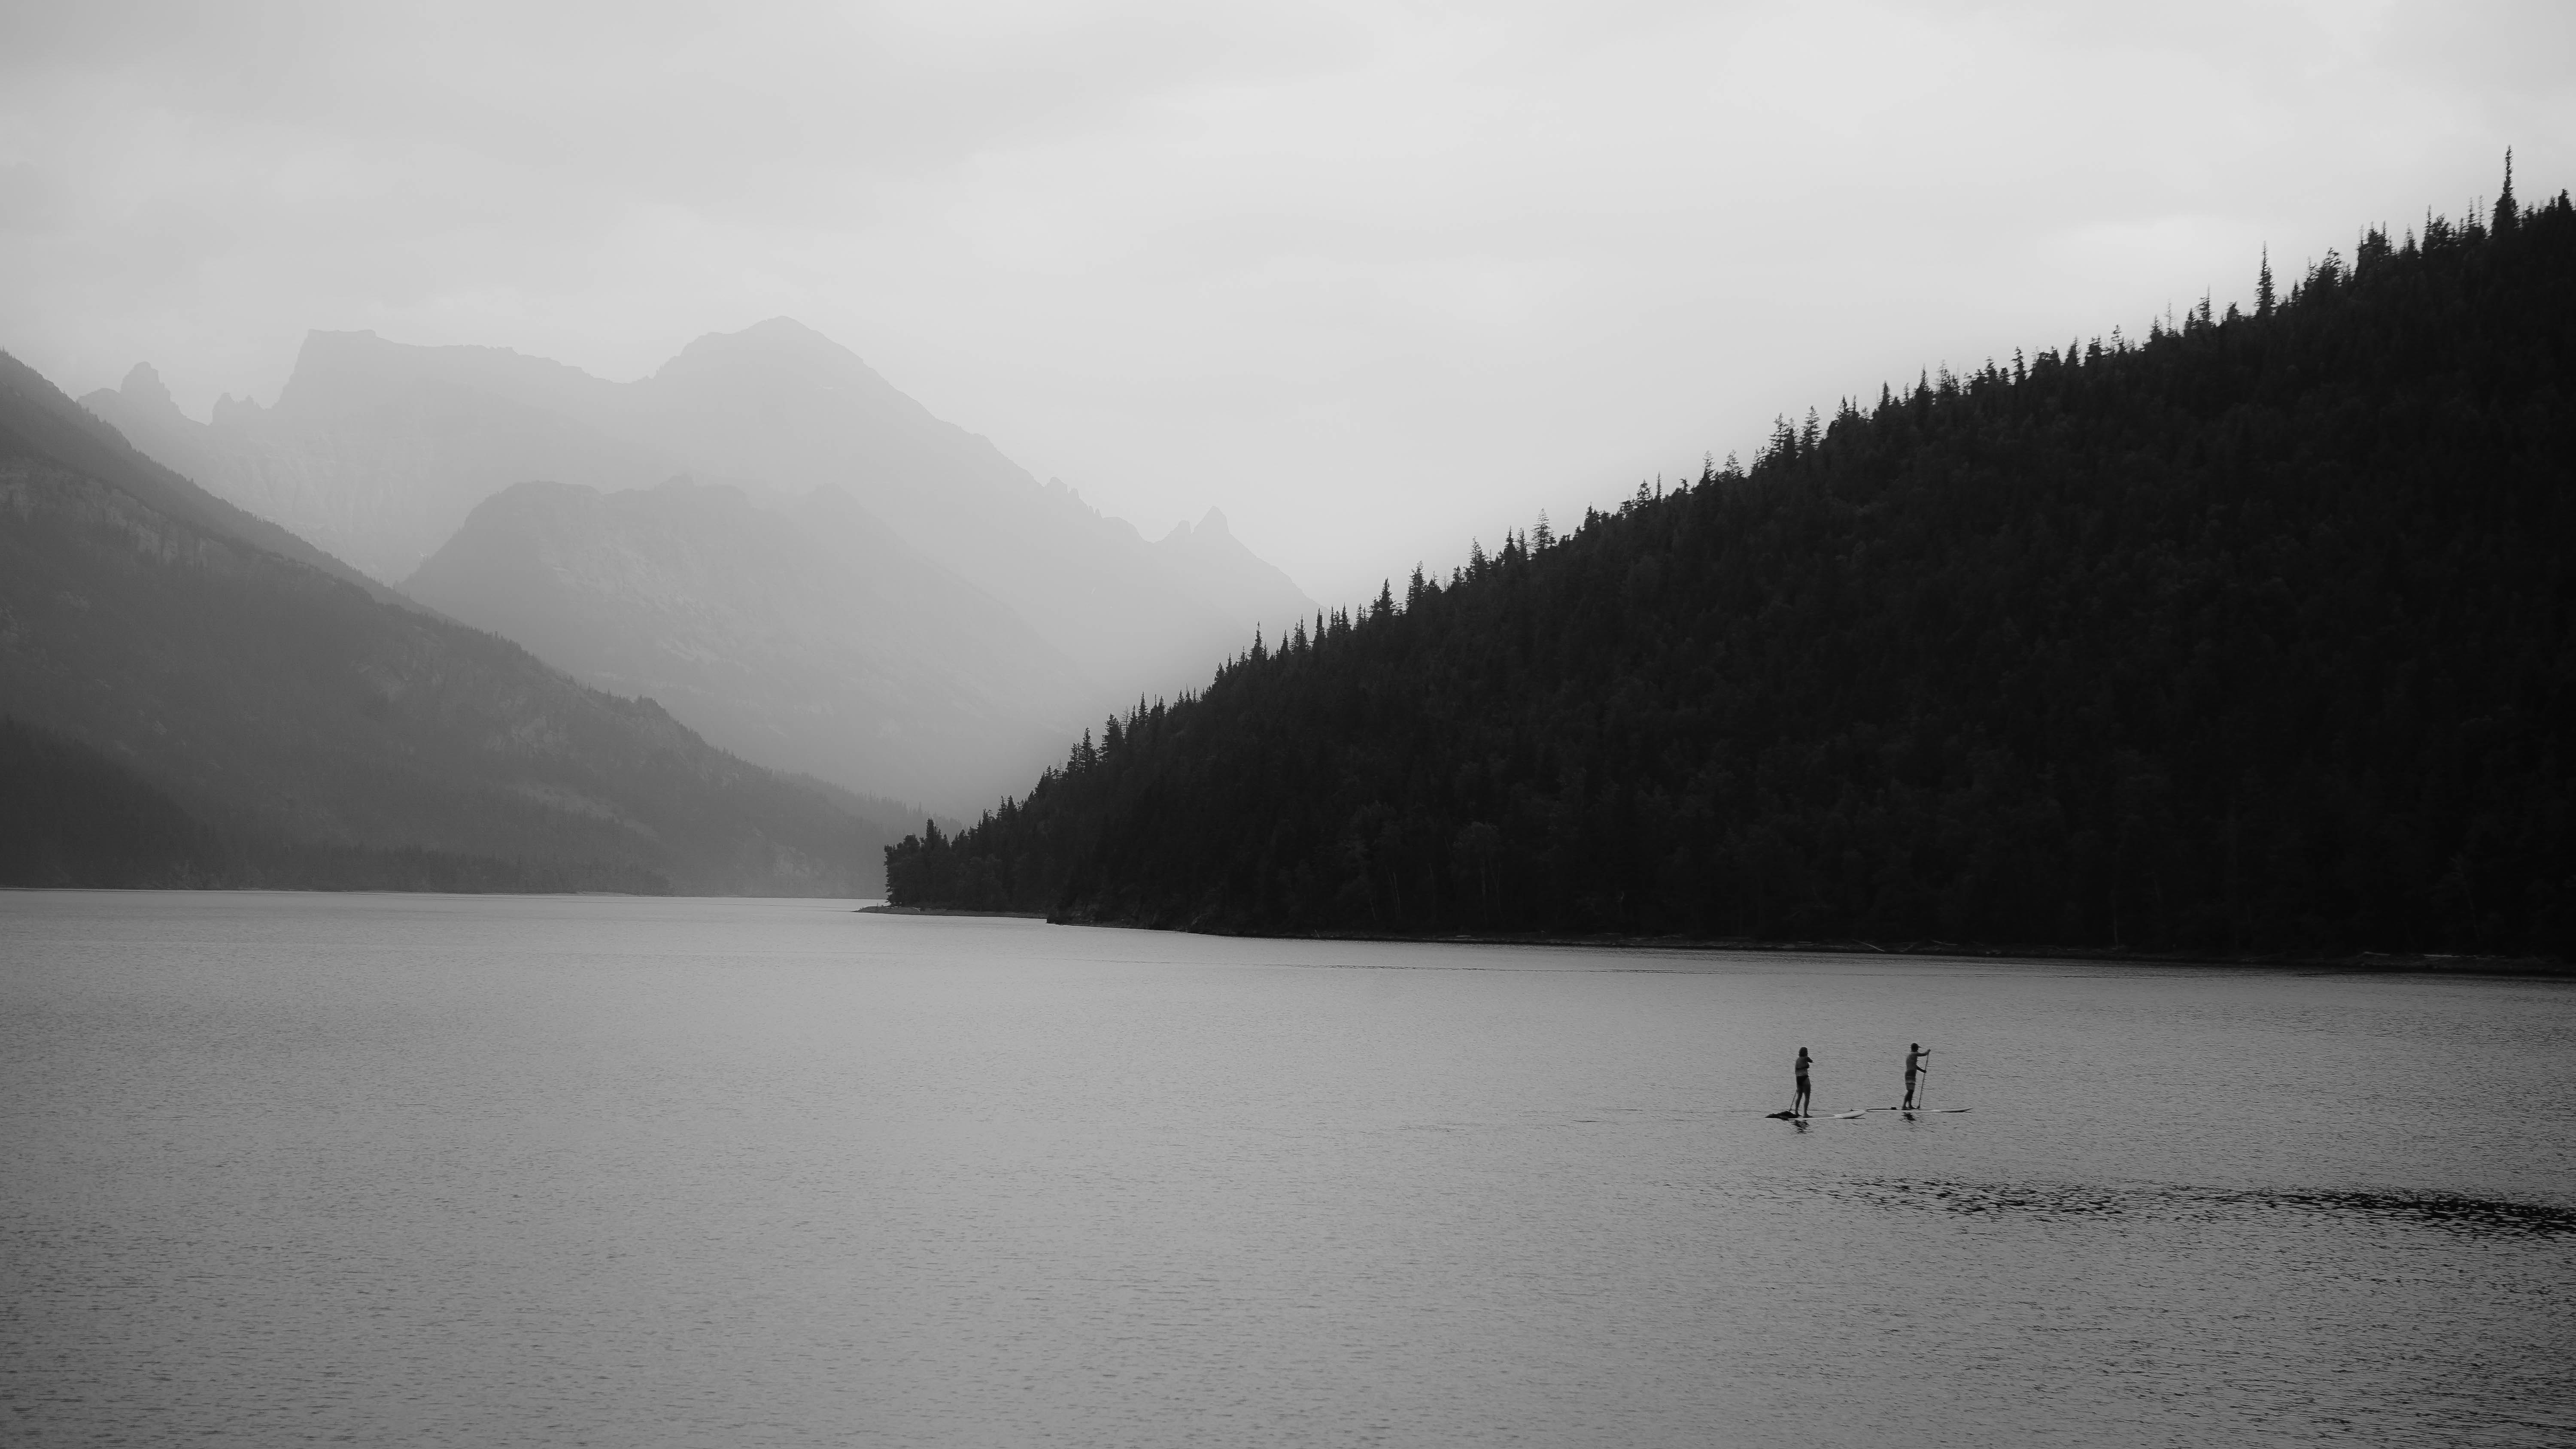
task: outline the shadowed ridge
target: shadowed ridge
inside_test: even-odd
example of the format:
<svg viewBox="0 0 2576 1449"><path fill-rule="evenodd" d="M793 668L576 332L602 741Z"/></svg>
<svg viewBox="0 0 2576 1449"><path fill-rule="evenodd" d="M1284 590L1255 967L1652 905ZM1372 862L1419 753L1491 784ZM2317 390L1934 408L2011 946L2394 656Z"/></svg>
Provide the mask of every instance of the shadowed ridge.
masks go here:
<svg viewBox="0 0 2576 1449"><path fill-rule="evenodd" d="M73 742L66 750L32 745L11 758L86 784L84 799L143 819L155 790L220 835L240 873L206 883L453 888L676 888L715 893L873 894L886 827L854 816L838 801L711 748L650 700L619 698L577 684L507 641L433 616L171 511L56 454L119 466L133 457L30 389L13 360L0 377L0 420L48 435L56 452L40 452L0 425L0 696L13 716ZM78 832L55 829L31 851L37 876L86 849ZM173 832L155 827L136 837L147 864ZM62 818L64 796L29 796ZM203 501L193 490L171 489L179 504Z"/></svg>

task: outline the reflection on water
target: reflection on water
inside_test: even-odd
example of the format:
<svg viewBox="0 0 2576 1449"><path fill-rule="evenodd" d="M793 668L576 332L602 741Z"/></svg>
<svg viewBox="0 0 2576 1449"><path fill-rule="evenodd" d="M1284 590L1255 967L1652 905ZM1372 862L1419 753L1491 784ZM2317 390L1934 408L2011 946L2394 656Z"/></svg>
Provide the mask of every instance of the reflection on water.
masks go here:
<svg viewBox="0 0 2576 1449"><path fill-rule="evenodd" d="M828 903L0 893L0 1432L20 1443L1526 1445L2566 1442L2576 1422L2567 1369L2576 1147L2564 1110L2504 1115L2462 1098L2563 1105L2576 1096L2576 994L2564 984L2014 963L1225 940L996 921L860 916ZM1906 1044L1932 1046L1931 1101L1973 1111L1777 1122L1797 1047L1812 1049L1820 1115L1897 1101Z"/></svg>
<svg viewBox="0 0 2576 1449"><path fill-rule="evenodd" d="M2478 1238L2576 1237L2576 1209L2545 1204L2466 1197L2437 1193L2319 1192L2265 1192L2171 1185L2004 1184L1922 1181L1858 1181L1825 1188L1837 1200L1887 1208L1931 1210L1963 1214L2027 1214L2043 1218L2154 1218L2179 1222L2245 1222L2271 1214L2313 1214L2322 1218L2436 1229Z"/></svg>

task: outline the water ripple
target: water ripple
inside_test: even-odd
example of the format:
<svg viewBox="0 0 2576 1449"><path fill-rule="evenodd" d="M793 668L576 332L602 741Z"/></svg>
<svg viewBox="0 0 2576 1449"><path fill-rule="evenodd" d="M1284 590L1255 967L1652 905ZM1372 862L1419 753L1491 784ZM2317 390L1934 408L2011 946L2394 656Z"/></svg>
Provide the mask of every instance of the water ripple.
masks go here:
<svg viewBox="0 0 2576 1449"><path fill-rule="evenodd" d="M2547 1204L2419 1192L2246 1190L2171 1184L1984 1183L1960 1181L1865 1179L1827 1189L1832 1197L1864 1205L1976 1215L2020 1215L2067 1220L2116 1218L2146 1221L2205 1222L2287 1212L2431 1228L2482 1238L2576 1238L2576 1209Z"/></svg>

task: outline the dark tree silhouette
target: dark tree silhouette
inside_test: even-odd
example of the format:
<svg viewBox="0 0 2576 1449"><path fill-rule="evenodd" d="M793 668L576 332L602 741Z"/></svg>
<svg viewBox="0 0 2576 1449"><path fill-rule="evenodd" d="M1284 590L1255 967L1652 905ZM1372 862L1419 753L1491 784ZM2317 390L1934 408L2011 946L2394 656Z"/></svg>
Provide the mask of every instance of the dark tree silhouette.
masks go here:
<svg viewBox="0 0 2576 1449"><path fill-rule="evenodd" d="M1639 496L1536 549L1472 550L1468 567L1229 663L1199 695L1137 708L1117 732L953 838L929 832L887 850L897 903L1049 911L1061 918L1230 931L1682 933L1707 938L1858 938L2212 951L2409 950L2567 953L2576 936L2576 513L2576 215L2564 193L2546 205L2332 253L2251 318L2195 307L2172 326L1935 378L1800 428L1782 419L1750 468L1711 466L1690 484Z"/></svg>

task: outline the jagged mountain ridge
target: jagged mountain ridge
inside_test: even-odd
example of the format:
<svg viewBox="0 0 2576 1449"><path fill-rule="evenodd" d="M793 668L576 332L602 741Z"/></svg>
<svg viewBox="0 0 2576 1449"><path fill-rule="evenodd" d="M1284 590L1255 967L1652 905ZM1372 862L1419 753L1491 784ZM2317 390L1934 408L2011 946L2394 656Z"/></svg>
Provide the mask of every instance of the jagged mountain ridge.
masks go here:
<svg viewBox="0 0 2576 1449"><path fill-rule="evenodd" d="M0 418L10 434L12 452L46 456L85 474L106 479L158 511L214 533L310 566L328 575L360 586L381 600L400 597L390 589L269 518L210 494L142 449L90 408L75 404L46 379L12 355L0 351ZM168 402L168 394L148 368L138 368L127 382Z"/></svg>
<svg viewBox="0 0 2576 1449"><path fill-rule="evenodd" d="M836 486L935 561L1005 602L1117 698L1158 686L1163 675L1192 679L1249 637L1254 625L1310 615L1314 604L1283 575L1224 534L1224 567L1174 566L1180 551L1155 547L1124 522L1105 518L1061 485L1041 484L982 437L938 419L837 342L781 317L738 333L701 336L649 378L613 384L566 366L494 348L405 346L365 333L311 333L274 407L226 401L206 425L183 417L147 368L83 400L155 456L250 511L275 519L386 583L408 578L484 498L523 480L580 483L605 490L649 486L681 473L773 500Z"/></svg>
<svg viewBox="0 0 2576 1449"><path fill-rule="evenodd" d="M1309 616L1316 606L1282 574L1233 540L1218 514L1156 546L1128 524L1102 516L1061 483L1040 484L984 438L936 418L843 346L781 317L739 333L699 337L645 384L655 436L699 478L797 489L835 483L923 552L1020 612L1033 628L1100 683L1107 703L1179 689L1246 642L1256 624ZM1200 553L1222 554L1224 567L1205 568Z"/></svg>
<svg viewBox="0 0 2576 1449"><path fill-rule="evenodd" d="M137 364L118 389L92 392L81 403L128 435L143 450L243 509L276 521L384 584L397 584L454 531L476 502L516 482L535 478L609 488L649 485L673 471L658 453L602 432L592 419L614 415L609 385L567 367L492 348L406 348L381 343L372 333L310 333L275 406L221 398L208 424L184 417L149 364Z"/></svg>
<svg viewBox="0 0 2576 1449"><path fill-rule="evenodd" d="M185 419L147 366L85 400L174 467L460 617L519 641L590 683L709 701L707 670L639 671L651 629L721 615L766 636L839 634L830 649L760 650L759 682L720 710L677 703L719 743L768 764L815 771L850 788L968 806L1060 752L1068 732L1124 702L1185 687L1267 624L1310 615L1313 602L1235 539L1217 510L1153 543L1052 481L1042 485L981 437L938 419L843 347L787 319L775 319L737 334L702 336L649 378L622 384L497 348L407 347L364 333L313 333L274 407L224 400L209 424ZM816 495L871 516L905 546L907 591L814 588L800 602L773 590L771 618L754 626L727 586L706 573L666 566L654 574L675 595L651 600L629 588L591 593L577 608L590 624L570 627L570 577L503 582L494 571L505 556L534 569L537 556L496 547L497 519L536 516L509 508L467 533L474 511L518 483L543 481L616 494L685 474L795 519ZM870 619L794 620L794 607L862 607L920 595L994 601L1018 618L1018 632L979 624L980 604L942 618L941 649L875 627ZM799 674L825 661L842 674L911 683L893 694ZM665 662L717 642L692 623L658 650ZM579 546L557 529L554 560L609 548L605 536ZM625 644L607 654L606 613L621 606ZM958 700L952 719L889 701ZM850 566L872 568L893 556L860 548ZM454 541L479 559L432 559ZM979 762L960 757L974 740L993 746ZM843 713L818 720L821 701L836 701Z"/></svg>

